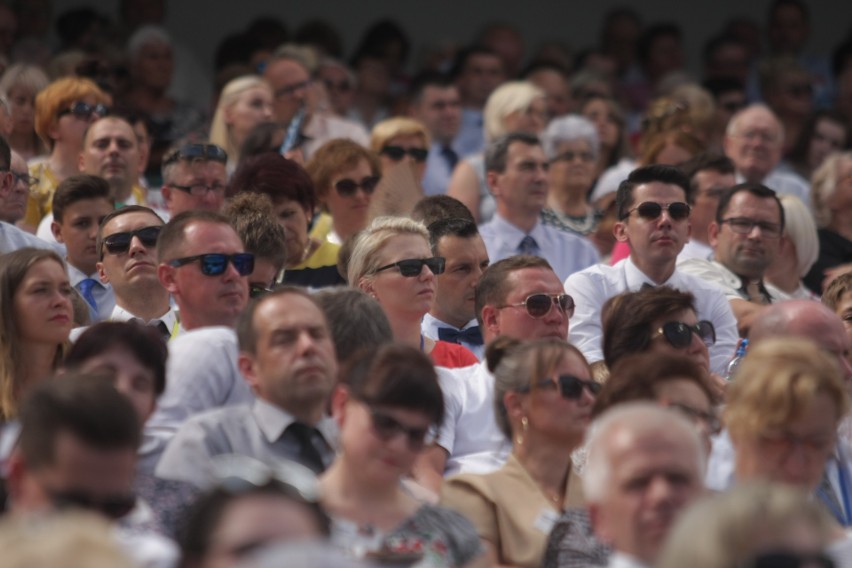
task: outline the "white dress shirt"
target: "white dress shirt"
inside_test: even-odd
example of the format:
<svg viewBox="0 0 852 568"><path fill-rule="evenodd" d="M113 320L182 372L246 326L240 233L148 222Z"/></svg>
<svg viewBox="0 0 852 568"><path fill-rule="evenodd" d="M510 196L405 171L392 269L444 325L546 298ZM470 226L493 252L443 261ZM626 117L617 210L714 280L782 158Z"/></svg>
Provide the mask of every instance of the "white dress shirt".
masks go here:
<svg viewBox="0 0 852 568"><path fill-rule="evenodd" d="M174 339L178 334L180 329L180 321L178 313L175 308L170 306L169 310L163 315L147 321L131 313L120 306L116 305L108 319L111 321L121 322L135 320L141 320L146 325L153 325L157 322L163 322L170 333L170 339Z"/></svg>
<svg viewBox="0 0 852 568"><path fill-rule="evenodd" d="M85 279L88 278L95 280L95 284L92 289L92 294L95 300L97 308L96 315L90 308L90 314L97 317L93 317L93 323L106 320L115 307L115 297L111 285L101 283L97 272L87 276L78 269L66 261L66 264L71 285L80 292L79 284Z"/></svg>
<svg viewBox="0 0 852 568"><path fill-rule="evenodd" d="M700 242L693 238L691 238L684 246L677 258L677 264L689 259L694 258L705 260L709 258L713 254L713 250L710 245Z"/></svg>
<svg viewBox="0 0 852 568"><path fill-rule="evenodd" d="M502 217L496 212L490 221L480 226L480 234L485 244L491 263L519 254L519 244L527 234L535 240L539 251L537 255L547 260L560 280L564 281L569 275L600 262L599 253L588 239L542 224L539 218L530 233L525 233Z"/></svg>
<svg viewBox="0 0 852 568"><path fill-rule="evenodd" d="M451 178L453 171L448 161L442 152L445 145L434 141L431 145L427 158L424 176L422 183L425 195L439 195L446 194L449 182ZM461 161L461 153L454 143L448 146L455 151L458 157L458 161Z"/></svg>
<svg viewBox="0 0 852 568"><path fill-rule="evenodd" d="M581 350L590 363L603 359L602 342L601 308L607 299L623 292L640 290L643 284L657 285L641 271L628 257L613 266L598 264L571 276L565 282L565 291L573 297L576 307L569 326L569 341ZM709 349L711 371L723 374L727 364L734 355L738 341L737 324L729 303L720 289L676 268L670 278L662 284L679 290L692 293L695 297L695 306L699 320L709 320L714 324L717 340Z"/></svg>
<svg viewBox="0 0 852 568"><path fill-rule="evenodd" d="M0 221L0 254L12 252L27 247L52 250L64 258L66 254L65 247L55 242L49 242L39 238L9 223Z"/></svg>
<svg viewBox="0 0 852 568"><path fill-rule="evenodd" d="M427 313L423 318L421 324L421 333L425 336L436 341L439 340L438 333L438 328L447 328L461 331L479 325L475 318L470 321L461 329L457 328L438 319ZM485 344L476 345L460 339L460 344L469 350L481 361L484 357Z"/></svg>
<svg viewBox="0 0 852 568"><path fill-rule="evenodd" d="M648 566L634 557L621 552L615 551L610 557L609 563L607 564L607 568L649 568Z"/></svg>
<svg viewBox="0 0 852 568"><path fill-rule="evenodd" d="M678 269L685 273L692 275L721 289L729 300L738 299L749 300L748 296L743 290L743 280L722 264L714 260L694 259L689 259L678 264ZM780 291L769 283L763 282L764 287L769 295L772 302L778 301L783 295Z"/></svg>
<svg viewBox="0 0 852 568"><path fill-rule="evenodd" d="M483 110L467 107L462 109L461 114L461 125L455 141L461 158L474 154L482 152L485 146L483 120Z"/></svg>

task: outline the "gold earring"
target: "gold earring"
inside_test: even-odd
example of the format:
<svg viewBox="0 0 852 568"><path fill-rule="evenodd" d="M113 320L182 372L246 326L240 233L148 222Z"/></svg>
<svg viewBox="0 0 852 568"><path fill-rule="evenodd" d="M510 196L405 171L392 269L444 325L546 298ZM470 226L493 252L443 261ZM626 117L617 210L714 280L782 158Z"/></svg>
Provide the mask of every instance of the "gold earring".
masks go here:
<svg viewBox="0 0 852 568"><path fill-rule="evenodd" d="M526 416L523 416L521 422L522 428L522 432L516 436L516 445L523 445L524 439L523 434L527 432L528 426L528 420Z"/></svg>

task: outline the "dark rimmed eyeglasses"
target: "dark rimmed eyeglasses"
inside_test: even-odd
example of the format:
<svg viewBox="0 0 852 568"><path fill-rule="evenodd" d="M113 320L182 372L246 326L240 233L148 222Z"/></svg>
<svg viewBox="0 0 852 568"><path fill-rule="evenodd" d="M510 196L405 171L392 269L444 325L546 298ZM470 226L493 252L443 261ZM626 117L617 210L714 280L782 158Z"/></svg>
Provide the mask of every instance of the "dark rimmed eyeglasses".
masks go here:
<svg viewBox="0 0 852 568"><path fill-rule="evenodd" d="M334 184L335 189L341 197L353 197L359 188L366 194L372 194L375 190L380 180L380 176L369 176L362 179L360 183L348 178L342 179L338 181Z"/></svg>
<svg viewBox="0 0 852 568"><path fill-rule="evenodd" d="M434 429L429 427L426 428L406 426L388 414L377 409L365 403L369 410L373 429L379 439L385 442L389 441L400 434L404 434L410 450L414 452L419 452L427 445L431 444L434 440Z"/></svg>
<svg viewBox="0 0 852 568"><path fill-rule="evenodd" d="M217 253L208 253L176 259L168 262L168 266L179 267L192 263L196 261L200 261L201 272L206 276L218 276L222 274L226 271L229 261L241 276L247 276L253 272L255 258L253 253L238 253L229 255Z"/></svg>
<svg viewBox="0 0 852 568"><path fill-rule="evenodd" d="M513 307L524 307L529 315L534 318L540 318L544 317L550 313L551 309L555 306L565 314L569 319L573 316L575 305L573 298L567 294L553 294L537 293L529 296L522 302L514 304L508 304L500 308Z"/></svg>
<svg viewBox="0 0 852 568"><path fill-rule="evenodd" d="M651 202L644 202L629 210L623 218L627 218L632 212L636 211L641 218L648 220L657 220L662 214L663 210L667 211L672 220L677 221L687 219L691 210L690 206L684 202L663 203Z"/></svg>
<svg viewBox="0 0 852 568"><path fill-rule="evenodd" d="M131 512L136 505L137 497L133 492L102 496L96 496L83 491L72 490L64 491L47 491L51 501L57 509L65 509L74 508L97 512L113 520L121 519Z"/></svg>
<svg viewBox="0 0 852 568"><path fill-rule="evenodd" d="M59 111L57 116L60 117L70 114L74 115L74 117L82 119L89 119L94 113L101 117L107 116L109 113L109 108L105 105L100 103L92 105L81 101L77 101L67 108Z"/></svg>
<svg viewBox="0 0 852 568"><path fill-rule="evenodd" d="M719 434L722 429L721 420L712 412L706 412L688 405L676 402L667 401L662 404L667 407L676 410L682 414L687 418L694 422L700 422L706 425L709 434L714 435Z"/></svg>
<svg viewBox="0 0 852 568"><path fill-rule="evenodd" d="M219 162L225 164L227 163L227 154L225 150L214 144L187 144L169 154L163 161L163 166L168 165L180 160L194 161L195 160Z"/></svg>
<svg viewBox="0 0 852 568"><path fill-rule="evenodd" d="M13 187L20 183L25 185L28 189L33 190L38 181L35 177L30 176L28 172L19 173L12 170L9 170L12 175L13 179Z"/></svg>
<svg viewBox="0 0 852 568"><path fill-rule="evenodd" d="M691 343L693 334L697 335L708 348L716 343L716 335L715 328L712 322L703 320L694 325L690 325L683 322L674 321L665 323L653 333L652 339L662 336L674 347L678 349L683 349L688 347Z"/></svg>
<svg viewBox="0 0 852 568"><path fill-rule="evenodd" d="M375 273L381 272L398 266L401 276L408 277L416 277L421 274L423 266L427 266L434 275L439 275L443 273L445 268L445 257L432 257L423 259L405 259L381 267L376 269Z"/></svg>
<svg viewBox="0 0 852 568"><path fill-rule="evenodd" d="M750 235L756 225L759 228L762 235L767 238L779 238L783 232L780 224L776 223L755 220L750 218L742 217L733 217L731 218L722 219L721 223L728 224L733 232L740 235Z"/></svg>
<svg viewBox="0 0 852 568"><path fill-rule="evenodd" d="M541 380L531 385L517 389L518 392L528 392L533 388L540 388L551 387L558 388L562 397L571 400L580 400L584 389L588 390L594 397L600 392L602 385L596 381L581 379L573 375L565 374L554 377L549 377Z"/></svg>
<svg viewBox="0 0 852 568"><path fill-rule="evenodd" d="M380 154L384 155L397 162L402 160L407 155L408 155L417 162L425 162L428 156L428 150L423 148L405 148L401 146L391 145L387 145L380 150Z"/></svg>
<svg viewBox="0 0 852 568"><path fill-rule="evenodd" d="M225 193L226 187L219 184L207 185L200 183L196 183L191 185L166 184L170 187L184 192L196 197L202 197L211 192L218 195L222 195Z"/></svg>
<svg viewBox="0 0 852 568"><path fill-rule="evenodd" d="M133 237L137 237L143 246L147 248L152 248L156 246L159 235L163 227L162 225L155 225L146 227L132 231L114 233L103 238L103 247L111 254L116 255L128 252L132 241Z"/></svg>

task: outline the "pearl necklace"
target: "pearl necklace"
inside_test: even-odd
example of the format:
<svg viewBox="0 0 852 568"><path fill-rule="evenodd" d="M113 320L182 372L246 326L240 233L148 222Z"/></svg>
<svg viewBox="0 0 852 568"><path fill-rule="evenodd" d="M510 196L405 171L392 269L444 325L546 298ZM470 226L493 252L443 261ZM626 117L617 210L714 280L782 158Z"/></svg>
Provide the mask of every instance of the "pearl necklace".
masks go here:
<svg viewBox="0 0 852 568"><path fill-rule="evenodd" d="M596 214L595 209L590 207L585 215L581 217L573 216L567 214L555 208L550 209L555 214L556 219L572 231L584 235L590 233L593 229L596 223Z"/></svg>

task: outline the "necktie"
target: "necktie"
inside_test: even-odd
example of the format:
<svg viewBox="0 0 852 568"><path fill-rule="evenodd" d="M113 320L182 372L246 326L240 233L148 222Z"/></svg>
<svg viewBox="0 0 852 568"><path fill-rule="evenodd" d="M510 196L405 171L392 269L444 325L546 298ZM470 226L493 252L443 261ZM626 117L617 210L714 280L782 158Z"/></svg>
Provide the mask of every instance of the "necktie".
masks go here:
<svg viewBox="0 0 852 568"><path fill-rule="evenodd" d="M161 320L154 320L149 323L152 327L156 328L162 337L165 342L169 341L171 335L168 326Z"/></svg>
<svg viewBox="0 0 852 568"><path fill-rule="evenodd" d="M652 289L656 287L655 286L647 282L644 282L641 287L640 290Z"/></svg>
<svg viewBox="0 0 852 568"><path fill-rule="evenodd" d="M299 422L293 422L285 431L292 434L299 443L298 461L318 474L323 472L326 467L320 454L314 444L312 439L317 429Z"/></svg>
<svg viewBox="0 0 852 568"><path fill-rule="evenodd" d="M817 497L824 506L839 522L842 526L846 526L846 520L843 515L843 509L836 492L830 481L826 468L824 473L816 490Z"/></svg>
<svg viewBox="0 0 852 568"><path fill-rule="evenodd" d="M438 336L439 340L460 344L462 341L474 345L483 345L484 341L479 326L472 326L463 330L458 330L454 328L438 328Z"/></svg>
<svg viewBox="0 0 852 568"><path fill-rule="evenodd" d="M518 246L518 250L520 254L531 255L536 255L538 251L538 246L534 238L528 235L526 235L520 242Z"/></svg>
<svg viewBox="0 0 852 568"><path fill-rule="evenodd" d="M81 295L90 307L90 313L92 321L96 320L98 316L98 311L97 304L93 292L94 287L99 284L97 281L91 278L85 278L78 283L78 289Z"/></svg>
<svg viewBox="0 0 852 568"><path fill-rule="evenodd" d="M441 154L447 163L451 172L456 167L458 160L458 154L450 146L446 145L441 147Z"/></svg>

